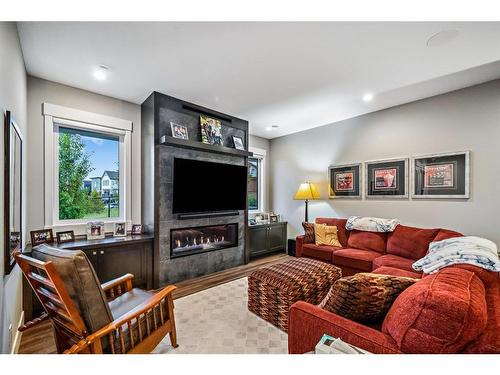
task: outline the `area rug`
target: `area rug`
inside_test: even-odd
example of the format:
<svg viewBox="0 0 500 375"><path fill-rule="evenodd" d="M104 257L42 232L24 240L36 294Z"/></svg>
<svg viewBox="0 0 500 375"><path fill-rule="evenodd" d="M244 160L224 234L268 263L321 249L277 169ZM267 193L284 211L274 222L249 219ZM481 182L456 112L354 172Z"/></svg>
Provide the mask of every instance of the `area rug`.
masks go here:
<svg viewBox="0 0 500 375"><path fill-rule="evenodd" d="M156 347L153 353L162 354L261 354L265 353L276 354L284 354L288 353L287 344L287 334L247 310L247 277L236 280L178 299L174 300L177 335L179 347L174 349L170 344L170 340L168 336Z"/></svg>

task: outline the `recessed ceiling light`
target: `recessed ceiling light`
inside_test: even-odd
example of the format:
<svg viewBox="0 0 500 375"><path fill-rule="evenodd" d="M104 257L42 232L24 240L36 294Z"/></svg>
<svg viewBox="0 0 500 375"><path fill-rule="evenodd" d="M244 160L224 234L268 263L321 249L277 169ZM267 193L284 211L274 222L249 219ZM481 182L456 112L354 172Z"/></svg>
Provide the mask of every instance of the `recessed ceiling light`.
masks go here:
<svg viewBox="0 0 500 375"><path fill-rule="evenodd" d="M374 95L370 93L367 93L363 95L362 100L365 102L371 102L373 100L374 96Z"/></svg>
<svg viewBox="0 0 500 375"><path fill-rule="evenodd" d="M426 43L427 47L438 47L449 43L453 40L459 35L459 31L457 30L451 29L449 30L444 30L437 33L433 35L428 39Z"/></svg>
<svg viewBox="0 0 500 375"><path fill-rule="evenodd" d="M267 132L268 131L272 131L274 129L270 126L269 126L265 128Z"/></svg>
<svg viewBox="0 0 500 375"><path fill-rule="evenodd" d="M94 71L93 76L94 74L94 78L100 81L103 81L107 79L107 78L109 67L105 65L99 65Z"/></svg>

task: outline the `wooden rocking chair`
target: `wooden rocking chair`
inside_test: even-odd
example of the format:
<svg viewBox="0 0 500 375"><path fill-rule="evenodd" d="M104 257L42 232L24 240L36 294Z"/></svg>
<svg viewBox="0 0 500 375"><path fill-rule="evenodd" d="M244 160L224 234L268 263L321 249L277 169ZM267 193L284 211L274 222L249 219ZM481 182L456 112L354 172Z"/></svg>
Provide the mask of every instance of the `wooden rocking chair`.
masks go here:
<svg viewBox="0 0 500 375"><path fill-rule="evenodd" d="M25 276L45 310L41 317L25 324L20 330L25 330L47 319L51 320L58 353L74 354L83 353L93 354L98 353L126 354L151 352L168 333L172 346L177 347L172 293L177 287L170 285L156 293L139 289L132 288L133 275L128 274L101 285L90 262L82 251L57 249L44 244L34 248L30 254L14 253L15 258Z"/></svg>

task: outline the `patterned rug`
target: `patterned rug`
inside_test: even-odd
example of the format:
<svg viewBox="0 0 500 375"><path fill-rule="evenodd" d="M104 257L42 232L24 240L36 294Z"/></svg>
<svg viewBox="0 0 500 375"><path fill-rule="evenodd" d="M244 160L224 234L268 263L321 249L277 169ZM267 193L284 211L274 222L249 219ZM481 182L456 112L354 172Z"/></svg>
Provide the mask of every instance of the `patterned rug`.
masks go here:
<svg viewBox="0 0 500 375"><path fill-rule="evenodd" d="M177 334L179 347L175 349L170 345L170 340L168 336L156 347L153 353L172 354L259 354L267 353L274 354L284 354L288 353L287 344L287 334L247 310L247 277L227 283L178 299L174 300Z"/></svg>

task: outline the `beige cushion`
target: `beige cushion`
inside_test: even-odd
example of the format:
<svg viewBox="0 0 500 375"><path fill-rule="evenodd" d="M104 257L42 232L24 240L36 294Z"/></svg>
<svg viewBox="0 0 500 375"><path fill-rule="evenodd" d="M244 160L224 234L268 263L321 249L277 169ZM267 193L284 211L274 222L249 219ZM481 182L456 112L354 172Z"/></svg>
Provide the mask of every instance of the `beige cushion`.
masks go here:
<svg viewBox="0 0 500 375"><path fill-rule="evenodd" d="M81 250L65 250L52 247L45 244L33 248L31 256L36 259L46 262L51 261L66 287L68 293L79 311L86 326L90 333L94 333L112 321L113 317L107 303L106 298L99 281L93 268L86 256Z"/></svg>
<svg viewBox="0 0 500 375"><path fill-rule="evenodd" d="M315 243L317 246L324 245L330 246L341 247L342 246L338 238L338 230L336 226L331 226L324 224L314 224Z"/></svg>

